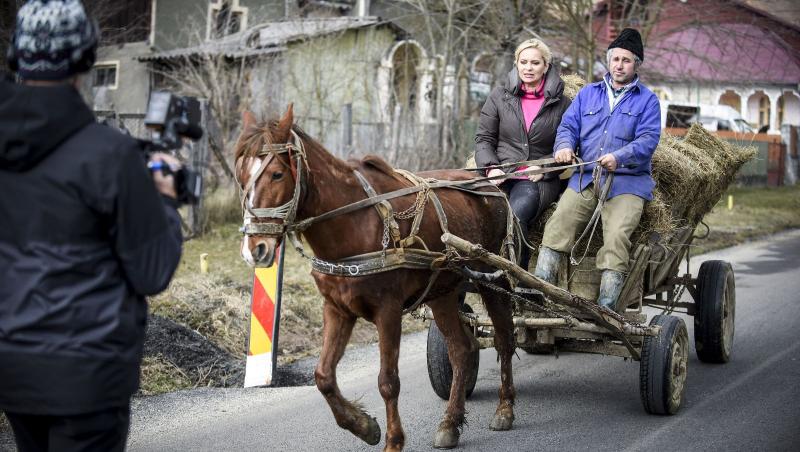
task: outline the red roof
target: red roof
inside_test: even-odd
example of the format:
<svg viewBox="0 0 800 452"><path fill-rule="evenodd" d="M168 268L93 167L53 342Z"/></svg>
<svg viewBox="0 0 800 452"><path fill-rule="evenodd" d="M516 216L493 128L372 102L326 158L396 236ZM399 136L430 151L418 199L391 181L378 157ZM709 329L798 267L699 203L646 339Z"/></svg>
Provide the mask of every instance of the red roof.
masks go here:
<svg viewBox="0 0 800 452"><path fill-rule="evenodd" d="M794 51L777 35L752 24L738 23L691 26L663 37L652 36L645 49L645 63L640 70L651 79L692 79L700 81L762 82L784 84L788 83L793 84L800 82L800 60Z"/></svg>

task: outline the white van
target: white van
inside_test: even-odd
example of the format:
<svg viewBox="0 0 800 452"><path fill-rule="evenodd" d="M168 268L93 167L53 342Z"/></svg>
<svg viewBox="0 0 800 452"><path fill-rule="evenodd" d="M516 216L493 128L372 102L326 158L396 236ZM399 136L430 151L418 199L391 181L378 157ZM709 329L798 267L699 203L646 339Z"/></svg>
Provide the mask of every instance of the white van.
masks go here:
<svg viewBox="0 0 800 452"><path fill-rule="evenodd" d="M662 113L661 118L663 127L688 127L694 123L699 123L709 131L720 131L724 130L745 133L756 133L755 129L744 119L738 111L727 105L694 104L696 105L661 102Z"/></svg>

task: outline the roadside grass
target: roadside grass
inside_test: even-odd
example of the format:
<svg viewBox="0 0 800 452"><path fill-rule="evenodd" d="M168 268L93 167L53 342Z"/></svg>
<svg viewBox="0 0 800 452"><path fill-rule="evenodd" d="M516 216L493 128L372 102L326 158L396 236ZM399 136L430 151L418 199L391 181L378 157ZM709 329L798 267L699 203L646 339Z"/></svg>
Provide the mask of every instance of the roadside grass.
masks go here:
<svg viewBox="0 0 800 452"><path fill-rule="evenodd" d="M236 196L224 195L209 202L208 233L185 243L181 263L168 290L150 300L151 312L166 317L199 333L234 356L245 359L253 272L240 257L239 208ZM710 228L708 238L694 240L692 255L729 246L786 229L800 226L800 187L762 188L734 187L729 190L705 219ZM279 367L301 358L318 354L322 343L322 300L310 275L311 265L289 246L285 254L280 330L277 346ZM155 394L203 385L203 381L194 381L166 360L149 356L143 365L142 394ZM360 319L353 332L352 345L375 342L377 338L375 326ZM403 332L420 331L426 327L425 323L410 316L403 316ZM208 254L209 273L200 274L200 256L203 252ZM734 209L727 210L727 194L734 196ZM706 230L702 225L696 234L703 235Z"/></svg>
<svg viewBox="0 0 800 452"><path fill-rule="evenodd" d="M692 255L697 255L713 250L740 244L752 239L764 236L788 229L800 227L800 185L773 188L755 187L731 187L704 220L710 229L708 237L704 239L697 239L693 241ZM696 233L701 236L705 234L706 228L700 224ZM729 210L727 206L729 195L733 196L733 208Z"/></svg>

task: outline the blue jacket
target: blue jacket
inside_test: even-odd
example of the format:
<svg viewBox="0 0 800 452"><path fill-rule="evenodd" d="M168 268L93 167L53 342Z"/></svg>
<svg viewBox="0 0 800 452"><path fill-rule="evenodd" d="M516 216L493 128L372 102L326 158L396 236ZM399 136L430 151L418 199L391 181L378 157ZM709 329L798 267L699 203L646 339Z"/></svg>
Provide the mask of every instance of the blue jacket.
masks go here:
<svg viewBox="0 0 800 452"><path fill-rule="evenodd" d="M610 110L609 101L604 80L583 87L563 116L554 143L554 152L567 147L572 149L585 161L595 160L608 153L613 153L618 165L608 198L623 194L633 194L650 201L655 183L651 176L651 159L660 139L660 106L657 96L639 82ZM569 187L579 193L591 183L591 170L597 165L593 164L586 167L582 178L577 170L570 179Z"/></svg>

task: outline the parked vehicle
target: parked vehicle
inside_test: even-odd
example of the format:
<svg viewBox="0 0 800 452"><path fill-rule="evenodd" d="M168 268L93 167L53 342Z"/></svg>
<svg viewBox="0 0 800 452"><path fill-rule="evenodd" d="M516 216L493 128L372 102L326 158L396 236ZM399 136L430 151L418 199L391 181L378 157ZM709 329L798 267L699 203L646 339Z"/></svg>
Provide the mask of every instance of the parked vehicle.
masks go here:
<svg viewBox="0 0 800 452"><path fill-rule="evenodd" d="M738 111L727 105L721 105L699 104L693 105L665 102L661 104L662 112L662 127L688 127L694 123L699 123L706 129L710 131L731 131L743 133L756 133L755 129L744 119Z"/></svg>

